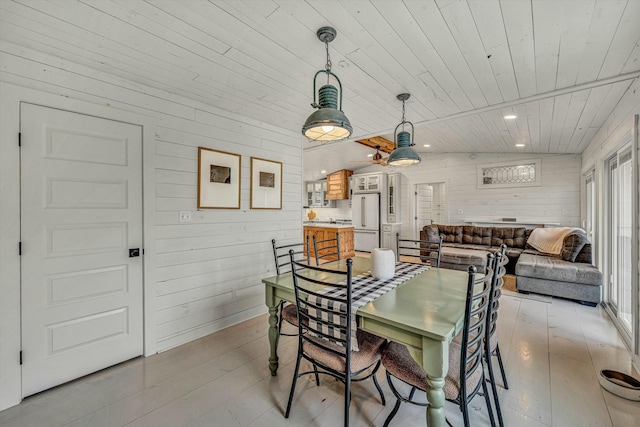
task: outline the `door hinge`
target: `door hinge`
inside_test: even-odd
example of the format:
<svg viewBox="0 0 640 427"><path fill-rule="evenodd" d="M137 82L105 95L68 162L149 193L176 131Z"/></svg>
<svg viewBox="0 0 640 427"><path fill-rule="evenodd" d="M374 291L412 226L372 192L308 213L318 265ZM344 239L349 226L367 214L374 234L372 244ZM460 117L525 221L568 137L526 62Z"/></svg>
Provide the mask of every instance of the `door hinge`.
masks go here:
<svg viewBox="0 0 640 427"><path fill-rule="evenodd" d="M18 247L19 256L23 255L22 254L22 242L19 242Z"/></svg>
<svg viewBox="0 0 640 427"><path fill-rule="evenodd" d="M18 135L18 146L21 147L21 132L19 132Z"/></svg>
<svg viewBox="0 0 640 427"><path fill-rule="evenodd" d="M19 360L21 366L23 363L23 353L21 350L19 353Z"/></svg>

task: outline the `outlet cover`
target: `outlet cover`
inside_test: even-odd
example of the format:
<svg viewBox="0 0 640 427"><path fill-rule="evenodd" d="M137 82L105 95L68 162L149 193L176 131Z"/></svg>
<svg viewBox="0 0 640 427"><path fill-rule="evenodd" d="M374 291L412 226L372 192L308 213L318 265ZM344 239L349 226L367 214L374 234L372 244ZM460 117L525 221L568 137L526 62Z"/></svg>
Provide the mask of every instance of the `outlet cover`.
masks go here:
<svg viewBox="0 0 640 427"><path fill-rule="evenodd" d="M179 216L180 222L182 223L191 221L191 212L189 211L180 211Z"/></svg>

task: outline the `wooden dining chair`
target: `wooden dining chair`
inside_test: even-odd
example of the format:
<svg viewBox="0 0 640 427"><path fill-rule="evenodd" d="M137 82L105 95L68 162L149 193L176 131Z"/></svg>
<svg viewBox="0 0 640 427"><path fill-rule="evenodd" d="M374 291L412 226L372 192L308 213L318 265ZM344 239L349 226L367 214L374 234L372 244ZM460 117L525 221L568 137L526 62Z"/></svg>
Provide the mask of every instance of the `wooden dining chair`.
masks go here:
<svg viewBox="0 0 640 427"><path fill-rule="evenodd" d="M327 239L321 240L317 240L315 234L313 237L313 243L316 265L319 266L321 262L325 262L337 260L340 260L340 247L339 234L337 231L334 238Z"/></svg>
<svg viewBox="0 0 640 427"><path fill-rule="evenodd" d="M487 325L485 329L484 348L485 353L484 356L486 363L492 390L493 399L496 410L499 426L503 427L504 425L501 409L498 397L497 388L492 363L492 356L496 356L498 360L503 382L504 388L508 390L508 385L498 343L497 322L500 297L506 271L506 265L508 261L506 254L506 245L502 244L500 250L495 253L495 257L493 261L493 275L491 285L491 290L488 303Z"/></svg>
<svg viewBox="0 0 640 427"><path fill-rule="evenodd" d="M484 350L483 340L485 336L486 320L493 273L490 265L487 275L476 278L477 269L469 265L464 319L460 342L452 341L449 347L449 368L443 389L446 400L456 403L462 413L465 427L469 427L469 402L482 389L492 427L496 426L484 374L483 363ZM382 361L390 388L397 399L394 408L385 421L384 426L387 427L398 411L402 402L407 402L426 407L428 402L419 401L414 398L416 390L427 391L426 373L418 363L414 360L406 346L395 342L390 342L382 351ZM394 384L393 378L409 385L411 389L408 396L402 394Z"/></svg>
<svg viewBox="0 0 640 427"><path fill-rule="evenodd" d="M294 250L294 256L298 261L305 262L310 266L310 253L309 236L307 236L305 241L301 243L297 243L281 245L277 245L275 239L272 239L272 246L275 263L276 273L278 275L291 271L291 260L289 251ZM297 334L291 334L281 333L281 329L283 320L297 327L298 320L296 304L284 304L287 302L282 299L278 305L279 320L278 321L278 331L280 335L289 336L294 336Z"/></svg>
<svg viewBox="0 0 640 427"><path fill-rule="evenodd" d="M299 319L298 349L296 363L285 418L289 417L298 377L314 373L317 386L319 383L319 374L328 375L344 383L344 427L349 426L349 409L351 397L351 383L372 378L380 396L382 405L386 403L383 392L376 378L376 374L381 364L380 351L386 340L358 329L356 333L358 351L352 351L352 291L352 259L346 259L346 271L340 272L315 266L308 267L303 263L296 261L291 252L291 259L295 296ZM300 366L303 358L312 364L313 370L300 372ZM313 278L319 273L324 277L332 277L331 281L320 280ZM318 292L320 287L331 287L333 292Z"/></svg>
<svg viewBox="0 0 640 427"><path fill-rule="evenodd" d="M426 240L400 239L400 233L396 233L396 258L399 262L401 256L420 258L421 262L429 264L438 268L440 267L441 252L443 239L442 235L439 236L439 241L435 242ZM419 254L415 253L419 250Z"/></svg>

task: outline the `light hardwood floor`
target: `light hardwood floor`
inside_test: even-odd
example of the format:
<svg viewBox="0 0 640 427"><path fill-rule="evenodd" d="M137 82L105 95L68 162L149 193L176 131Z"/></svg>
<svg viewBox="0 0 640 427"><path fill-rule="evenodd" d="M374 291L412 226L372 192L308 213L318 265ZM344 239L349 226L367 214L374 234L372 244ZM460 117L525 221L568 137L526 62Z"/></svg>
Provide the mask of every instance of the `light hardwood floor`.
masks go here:
<svg viewBox="0 0 640 427"><path fill-rule="evenodd" d="M268 353L267 316L259 317L163 353L133 360L28 398L20 405L0 412L0 425L4 427L87 426L95 427L130 426L336 426L342 423L342 385L329 378L323 378L319 388L309 378L299 381L290 418L286 421L283 416L291 380L297 341L291 337L282 337L279 348L281 365L277 376L271 378L267 365ZM559 299L550 299L546 302L512 295L507 292L501 300L499 340L506 366L510 390L499 389L506 426L640 426L640 404L622 399L610 394L599 387L597 376L603 367L631 372L630 355L602 308L591 308ZM381 426L394 405L393 397L386 384L384 373L380 371L379 378L389 402L382 407L372 382L354 384L351 410L351 426ZM392 425L416 427L425 423L424 408L403 404ZM482 397L476 397L471 404L471 421L474 426L489 425ZM459 411L454 405L446 403L447 416L455 426L462 425Z"/></svg>

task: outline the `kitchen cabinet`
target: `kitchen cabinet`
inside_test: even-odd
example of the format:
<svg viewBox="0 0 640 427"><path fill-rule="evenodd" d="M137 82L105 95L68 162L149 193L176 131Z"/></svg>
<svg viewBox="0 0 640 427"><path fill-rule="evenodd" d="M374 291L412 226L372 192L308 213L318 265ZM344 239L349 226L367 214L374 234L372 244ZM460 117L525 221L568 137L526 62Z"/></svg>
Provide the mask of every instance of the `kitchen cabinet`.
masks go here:
<svg viewBox="0 0 640 427"><path fill-rule="evenodd" d="M394 252L397 250L396 234L400 232L401 224L382 224L382 238L381 247L386 248L390 248L394 250Z"/></svg>
<svg viewBox="0 0 640 427"><path fill-rule="evenodd" d="M353 192L378 192L382 191L383 187L383 178L387 175L382 173L374 173L370 174L353 175Z"/></svg>
<svg viewBox="0 0 640 427"><path fill-rule="evenodd" d="M387 181L387 190L386 194L387 200L387 223L397 223L401 221L400 209L401 203L401 181L402 175L397 173L388 174Z"/></svg>
<svg viewBox="0 0 640 427"><path fill-rule="evenodd" d="M354 228L351 226L342 225L321 224L312 226L306 225L303 228L303 235L304 239L309 238L311 258L315 260L315 254L313 246L313 237L315 236L317 241L335 238L336 231L338 233L340 245L340 259L350 258L355 256L354 245ZM324 259L330 260L331 256Z"/></svg>
<svg viewBox="0 0 640 427"><path fill-rule="evenodd" d="M310 181L305 183L306 193L306 207L333 207L333 202L326 197L327 193L327 181Z"/></svg>
<svg viewBox="0 0 640 427"><path fill-rule="evenodd" d="M353 172L349 170L341 170L327 175L327 182L326 180L327 187L326 200L345 200L349 199L349 179Z"/></svg>

